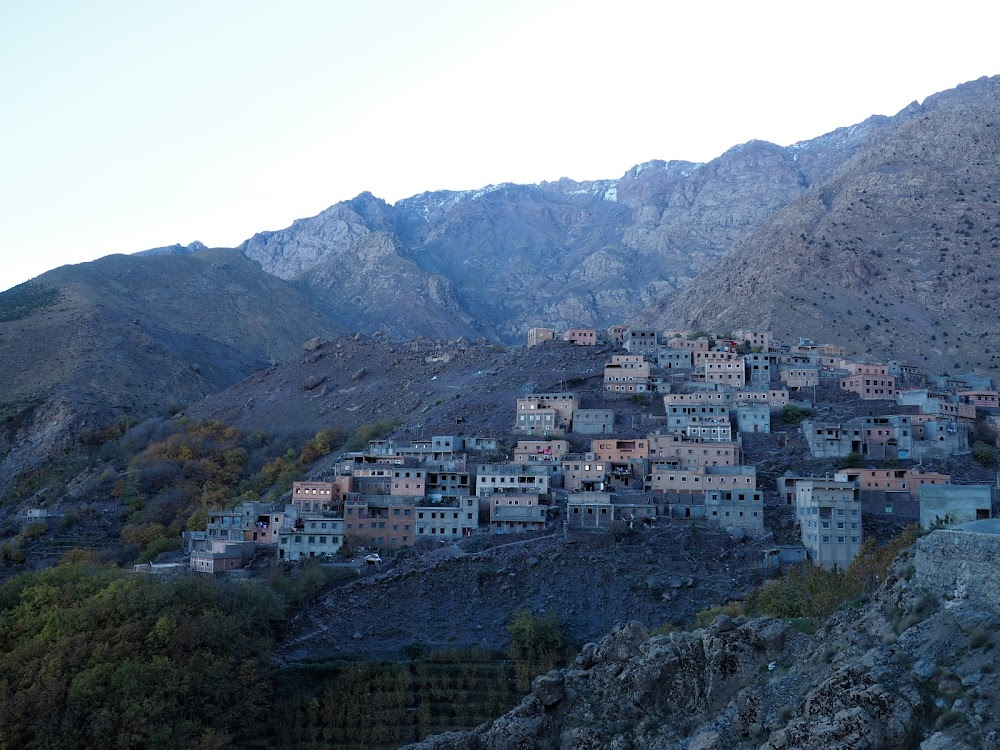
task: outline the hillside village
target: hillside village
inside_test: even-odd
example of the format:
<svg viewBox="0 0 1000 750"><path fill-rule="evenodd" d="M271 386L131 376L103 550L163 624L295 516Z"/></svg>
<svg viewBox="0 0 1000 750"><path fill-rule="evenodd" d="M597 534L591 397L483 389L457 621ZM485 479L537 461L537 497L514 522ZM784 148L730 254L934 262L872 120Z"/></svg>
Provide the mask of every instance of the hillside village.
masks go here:
<svg viewBox="0 0 1000 750"><path fill-rule="evenodd" d="M572 380L580 388L520 395L509 407L509 431L478 430L475 415L455 417L456 433L413 439L392 436L371 441L365 450L342 454L306 481L295 482L287 499L274 505L248 501L233 510L210 512L205 530L184 532L187 566L195 572L216 574L243 568L264 547L283 562L349 556L358 551L372 564L423 541L450 542L481 534L559 533L568 541L596 539L658 524L695 523L719 528L738 538L772 539L759 565L773 567L807 560L825 568L845 568L861 548L866 523L878 520L929 527L955 526L992 517L996 486L953 481L951 475L924 469L922 463L974 453L984 464L994 460L1000 407L995 382L978 376L932 376L907 363L850 359L842 348L801 338L793 344L778 341L767 331L654 330L618 325L607 330L532 328L527 333L527 355L541 347L603 347L610 353L600 376ZM803 440L812 458L835 460L840 470L818 477L788 470L765 480L745 451L745 441ZM765 508L792 514L791 533L765 524ZM178 566L153 564L139 568L164 571Z"/></svg>

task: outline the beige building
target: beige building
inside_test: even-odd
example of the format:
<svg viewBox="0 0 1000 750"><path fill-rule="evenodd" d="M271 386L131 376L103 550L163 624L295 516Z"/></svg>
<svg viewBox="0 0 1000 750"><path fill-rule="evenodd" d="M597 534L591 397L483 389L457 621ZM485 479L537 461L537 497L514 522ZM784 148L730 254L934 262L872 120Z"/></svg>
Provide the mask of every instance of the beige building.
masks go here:
<svg viewBox="0 0 1000 750"><path fill-rule="evenodd" d="M802 543L807 549L811 560L825 569L837 568L845 571L859 550L862 542L861 511L859 492L854 482L813 478L796 480L796 514L800 527Z"/></svg>
<svg viewBox="0 0 1000 750"><path fill-rule="evenodd" d="M793 366L782 367L779 372L779 378L787 386L789 390L795 391L816 386L819 384L819 372L817 368L799 365L791 365Z"/></svg>
<svg viewBox="0 0 1000 750"><path fill-rule="evenodd" d="M950 475L928 472L911 469L879 469L860 468L856 469L844 469L833 476L839 481L848 481L855 482L860 490L867 491L901 492L906 491L912 498L916 498L920 487L924 485L939 484L950 484Z"/></svg>
<svg viewBox="0 0 1000 750"><path fill-rule="evenodd" d="M563 341L569 343L576 345L593 346L597 344L597 333L596 329L570 328L563 335Z"/></svg>
<svg viewBox="0 0 1000 750"><path fill-rule="evenodd" d="M551 393L549 394L533 394L517 399L516 408L515 432L534 435L560 435L571 429L573 413L579 404L575 393Z"/></svg>
<svg viewBox="0 0 1000 750"><path fill-rule="evenodd" d="M742 388L746 385L746 374L745 361L741 356L729 353L724 357L704 360L704 376L705 382L719 384L733 389Z"/></svg>
<svg viewBox="0 0 1000 750"><path fill-rule="evenodd" d="M740 464L740 450L738 442L705 442L694 440L678 434L662 434L654 433L649 436L649 456L652 463L658 463L657 459L664 459L663 463L673 463L685 469L694 469L707 466L735 466Z"/></svg>
<svg viewBox="0 0 1000 750"><path fill-rule="evenodd" d="M874 400L895 399L897 394L894 377L890 374L886 364L877 364L849 363L847 368L851 374L839 381L841 389L858 394L864 400Z"/></svg>
<svg viewBox="0 0 1000 750"><path fill-rule="evenodd" d="M389 495L373 496L351 495L345 502L343 533L345 537L355 539L358 543L378 548L398 549L413 544L415 537L415 499Z"/></svg>
<svg viewBox="0 0 1000 750"><path fill-rule="evenodd" d="M772 340L772 334L768 331L757 331L742 329L733 332L734 339L741 343L747 343L753 348L758 349L765 354L770 351Z"/></svg>
<svg viewBox="0 0 1000 750"><path fill-rule="evenodd" d="M633 439L625 440L600 438L592 441L592 452L598 460L617 463L624 463L634 459L643 459L649 455L649 439Z"/></svg>
<svg viewBox="0 0 1000 750"><path fill-rule="evenodd" d="M410 467L392 468L392 480L390 494L396 496L412 497L417 496L423 496L426 492L426 472L424 468Z"/></svg>
<svg viewBox="0 0 1000 750"><path fill-rule="evenodd" d="M642 354L628 354L626 355L613 355L611 363L605 365L603 382L605 394L623 394L627 395L645 393L649 391L650 371L650 366Z"/></svg>
<svg viewBox="0 0 1000 750"><path fill-rule="evenodd" d="M291 494L291 504L306 512L312 512L331 511L338 498L338 491L333 482L311 481L298 481L293 483Z"/></svg>
<svg viewBox="0 0 1000 750"><path fill-rule="evenodd" d="M527 345L529 348L540 345L546 341L554 341L556 333L554 329L549 328L535 327L528 330Z"/></svg>
<svg viewBox="0 0 1000 750"><path fill-rule="evenodd" d="M562 456L569 452L569 442L565 440L521 440L515 445L513 457L515 463L519 464L542 463L558 463Z"/></svg>
<svg viewBox="0 0 1000 750"><path fill-rule="evenodd" d="M563 487L570 492L585 491L603 491L607 485L611 468L609 462L598 460L592 452L584 454L569 454L563 457L560 463L563 477Z"/></svg>

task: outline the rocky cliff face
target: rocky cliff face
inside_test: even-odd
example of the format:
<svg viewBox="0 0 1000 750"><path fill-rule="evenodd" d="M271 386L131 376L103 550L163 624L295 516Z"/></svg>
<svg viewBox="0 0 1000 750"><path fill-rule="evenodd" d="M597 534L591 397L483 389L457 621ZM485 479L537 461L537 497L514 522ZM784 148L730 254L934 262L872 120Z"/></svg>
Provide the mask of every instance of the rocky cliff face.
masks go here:
<svg viewBox="0 0 1000 750"><path fill-rule="evenodd" d="M940 370L988 370L1000 367L1000 332L988 322L996 319L1000 300L996 282L1000 269L1000 78L975 81L912 105L876 128L854 154L822 181L738 241L712 272L697 279L673 299L663 299L638 317L651 324L684 322L713 327L766 326L784 338L806 331L854 350L907 358L912 351L922 352L930 368Z"/></svg>
<svg viewBox="0 0 1000 750"><path fill-rule="evenodd" d="M586 645L572 666L536 678L531 693L513 712L472 732L443 735L409 747L415 750L492 750L520 748L650 748L656 750L722 750L728 748L771 750L932 750L1000 747L997 682L989 652L996 640L997 602L971 586L955 588L965 573L995 563L1000 536L972 534L954 540L941 537L963 532L934 532L899 561L875 600L862 610L838 613L812 638L782 622L761 618L740 623L720 615L709 629L651 637L639 622L618 626L599 642Z"/></svg>
<svg viewBox="0 0 1000 750"><path fill-rule="evenodd" d="M668 297L714 266L731 246L762 226L777 211L807 193L813 183L827 179L881 124L875 120L835 137L829 136L788 149L757 141L738 146L707 164L655 161L636 166L619 179L583 182L566 179L534 186L496 185L475 191L426 193L389 205L366 193L283 230L256 235L239 248L266 271L301 285L324 310L346 325L368 331L383 329L397 335L485 335L508 341L519 341L529 325L605 325L630 317L638 305L649 305Z"/></svg>

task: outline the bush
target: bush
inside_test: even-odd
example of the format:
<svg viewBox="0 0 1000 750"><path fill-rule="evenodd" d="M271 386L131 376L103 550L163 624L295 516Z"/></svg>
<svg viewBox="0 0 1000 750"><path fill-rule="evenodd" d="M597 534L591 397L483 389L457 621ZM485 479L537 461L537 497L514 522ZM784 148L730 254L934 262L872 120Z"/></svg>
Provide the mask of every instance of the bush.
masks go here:
<svg viewBox="0 0 1000 750"><path fill-rule="evenodd" d="M851 452L843 460L841 468L858 468L863 467L865 463L865 459L863 455L857 452Z"/></svg>
<svg viewBox="0 0 1000 750"><path fill-rule="evenodd" d="M983 441L976 441L973 446L973 456L975 460L983 466L988 468L996 466L997 462L997 449Z"/></svg>
<svg viewBox="0 0 1000 750"><path fill-rule="evenodd" d="M813 410L793 404L786 404L780 411L781 420L787 424L792 425L796 425L802 422L803 420L812 415Z"/></svg>

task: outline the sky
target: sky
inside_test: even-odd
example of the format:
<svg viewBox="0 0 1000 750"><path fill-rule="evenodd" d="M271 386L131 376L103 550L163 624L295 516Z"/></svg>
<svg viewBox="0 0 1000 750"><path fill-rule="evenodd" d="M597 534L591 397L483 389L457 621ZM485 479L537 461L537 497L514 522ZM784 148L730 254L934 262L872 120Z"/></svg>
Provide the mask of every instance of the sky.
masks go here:
<svg viewBox="0 0 1000 750"><path fill-rule="evenodd" d="M342 0L173 0L168 3L146 0L0 0L0 291L60 265L194 240L213 246L235 246L258 231L279 229L365 191L392 202L427 190L477 188L490 184L614 178L650 159L706 161L751 138L788 145L879 114L894 114L911 102L982 76L1000 73L995 41L1000 3L838 2L703 2L552 0L373 0L347 3Z"/></svg>

